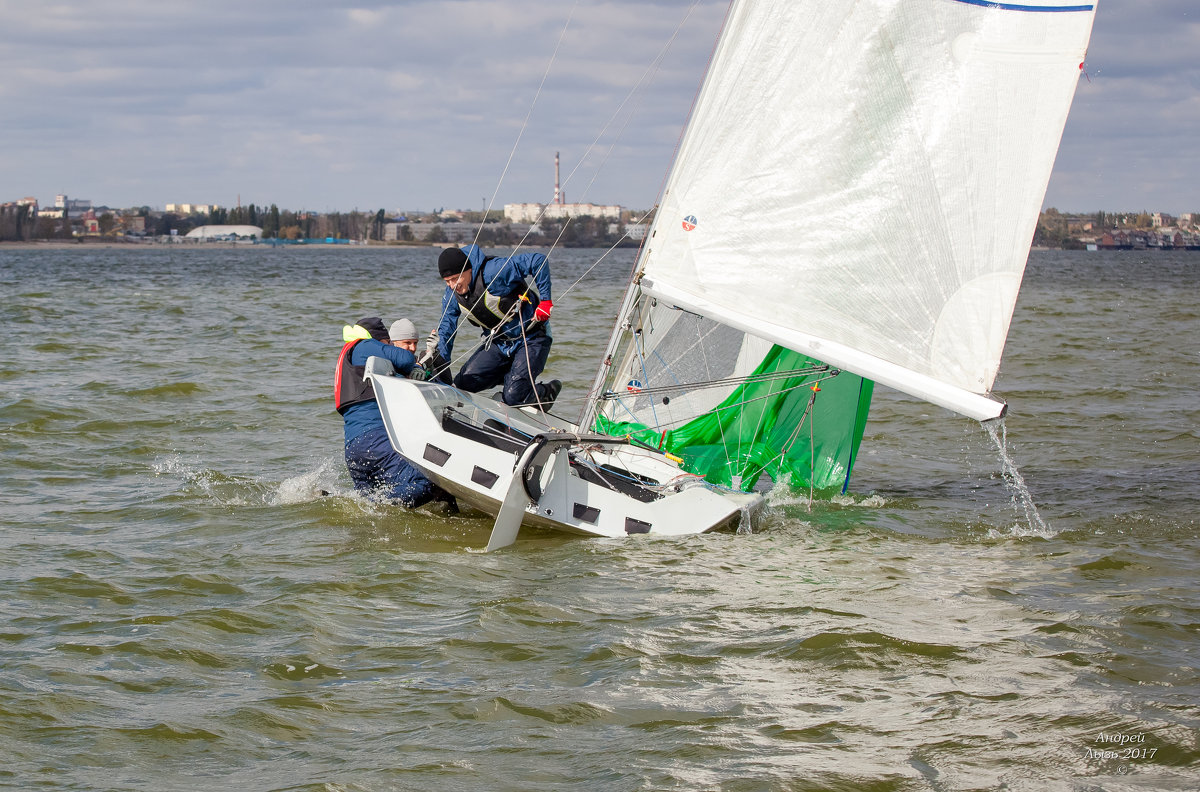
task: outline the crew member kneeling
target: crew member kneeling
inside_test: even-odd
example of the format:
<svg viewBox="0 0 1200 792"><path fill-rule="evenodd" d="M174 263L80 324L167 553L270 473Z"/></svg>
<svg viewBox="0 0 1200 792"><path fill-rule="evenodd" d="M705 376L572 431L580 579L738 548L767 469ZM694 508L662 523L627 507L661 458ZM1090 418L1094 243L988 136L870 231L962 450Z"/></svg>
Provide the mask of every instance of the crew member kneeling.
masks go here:
<svg viewBox="0 0 1200 792"><path fill-rule="evenodd" d="M363 379L367 357L376 356L389 360L398 373L414 379L426 379L426 371L416 363L417 332L411 320L403 319L393 324L391 334L379 317L367 317L343 329L344 345L338 360L335 376L335 407L344 419L346 464L356 489L362 494L397 502L411 509L434 500L446 501L451 508L457 508L453 497L437 486L391 446L371 382Z"/></svg>
<svg viewBox="0 0 1200 792"><path fill-rule="evenodd" d="M442 299L442 318L438 328L438 352L449 361L460 316L464 314L470 322L481 328L484 341L460 368L453 381L454 386L466 391L477 392L503 383L502 400L509 405L533 405L547 411L561 391L561 381L535 382L545 366L552 342L549 323L552 308L550 271L546 257L539 253L526 253L505 257L487 257L477 245L469 245L462 248L445 248L438 258L438 270L447 287ZM532 293L526 279L534 279L538 294Z"/></svg>

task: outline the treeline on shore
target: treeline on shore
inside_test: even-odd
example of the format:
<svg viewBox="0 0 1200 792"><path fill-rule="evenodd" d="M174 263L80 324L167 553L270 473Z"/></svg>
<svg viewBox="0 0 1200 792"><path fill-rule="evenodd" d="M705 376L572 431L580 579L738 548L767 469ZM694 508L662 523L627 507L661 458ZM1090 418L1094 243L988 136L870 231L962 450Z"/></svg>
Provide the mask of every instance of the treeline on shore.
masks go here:
<svg viewBox="0 0 1200 792"><path fill-rule="evenodd" d="M147 207L128 210L101 210L82 217L39 216L31 206L9 204L0 207L0 241L66 241L94 238L185 236L191 230L204 225L248 225L262 228L262 238L294 241L309 239L332 239L362 242L430 243L477 242L485 246L556 244L567 247L586 247L637 244L624 236L623 226L604 218L585 216L559 220L544 219L535 226L508 224L500 211L464 212L442 218L440 214L398 219L389 217L385 211L317 212L282 210L274 204L264 208L251 204L230 209L218 208L209 213L184 214L154 211Z"/></svg>
<svg viewBox="0 0 1200 792"><path fill-rule="evenodd" d="M328 239L380 242L441 244L473 242L494 247L522 244L586 247L638 244L624 235L625 224L590 216L559 220L545 219L533 226L508 224L498 210L392 218L384 210L318 213L249 205L192 214L156 211L146 207L124 210L101 210L88 217L59 217L41 214L29 205L6 204L0 207L0 241L66 241L96 238L183 236L201 225L247 225L263 228L262 238L283 240ZM1176 218L1149 212L1123 212L1063 213L1051 207L1040 214L1032 244L1036 247L1082 249L1101 240L1105 234L1159 231L1166 225L1187 235L1198 232L1193 220L1199 213Z"/></svg>

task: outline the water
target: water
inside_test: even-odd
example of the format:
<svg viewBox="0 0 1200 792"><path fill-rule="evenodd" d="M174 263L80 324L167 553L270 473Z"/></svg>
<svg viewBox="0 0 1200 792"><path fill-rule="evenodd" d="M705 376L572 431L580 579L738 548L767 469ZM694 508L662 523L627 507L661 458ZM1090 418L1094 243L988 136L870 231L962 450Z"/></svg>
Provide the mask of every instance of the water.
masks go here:
<svg viewBox="0 0 1200 792"><path fill-rule="evenodd" d="M808 492L775 491L753 533L595 541L532 531L503 553L476 555L491 530L487 519L374 507L351 496L329 384L343 324L368 314L436 321L435 250L82 248L0 249L0 550L0 788L97 790L756 790L1197 789L1200 715L1199 511L1200 255L1183 253L1034 253L997 388L1009 401L1006 466L980 425L880 387L850 496L808 504ZM549 370L567 382L563 399L578 399L588 384L631 260L626 251L610 257L564 297L596 253L556 253L556 341Z"/></svg>

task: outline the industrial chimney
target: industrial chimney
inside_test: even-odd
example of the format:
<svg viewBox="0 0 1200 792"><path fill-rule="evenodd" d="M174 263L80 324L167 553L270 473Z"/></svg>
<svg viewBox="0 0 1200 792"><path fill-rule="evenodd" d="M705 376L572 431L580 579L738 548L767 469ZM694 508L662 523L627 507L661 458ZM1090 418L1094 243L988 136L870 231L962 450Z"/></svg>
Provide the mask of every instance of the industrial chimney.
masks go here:
<svg viewBox="0 0 1200 792"><path fill-rule="evenodd" d="M555 157L555 172L554 195L553 203L561 205L565 202L564 197L561 192L560 188L559 171L559 162L560 164L559 152L556 152Z"/></svg>

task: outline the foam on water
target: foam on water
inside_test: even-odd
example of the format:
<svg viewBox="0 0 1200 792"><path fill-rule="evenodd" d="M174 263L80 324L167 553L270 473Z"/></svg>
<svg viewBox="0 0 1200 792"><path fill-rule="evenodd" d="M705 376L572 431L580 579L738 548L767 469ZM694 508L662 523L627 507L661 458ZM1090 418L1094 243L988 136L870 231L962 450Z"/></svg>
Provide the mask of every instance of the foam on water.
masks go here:
<svg viewBox="0 0 1200 792"><path fill-rule="evenodd" d="M330 457L320 460L316 468L277 481L268 477L248 478L228 475L221 472L185 461L179 454L157 459L152 467L156 476L168 476L179 480L189 489L195 490L214 504L225 506L282 506L313 502L329 496L343 496L357 498L357 493L343 485L340 479L340 457Z"/></svg>
<svg viewBox="0 0 1200 792"><path fill-rule="evenodd" d="M309 502L331 495L340 495L351 494L340 484L340 460L332 457L322 461L316 469L287 478L276 486L268 505L286 505Z"/></svg>

